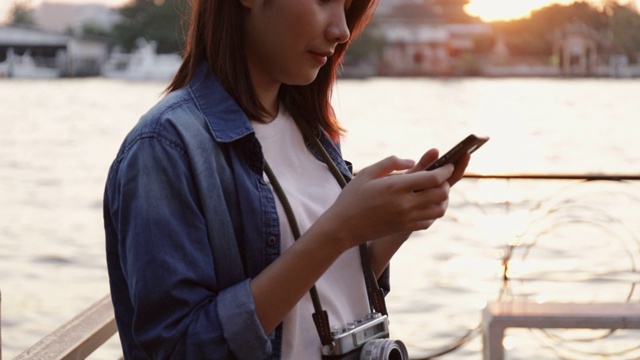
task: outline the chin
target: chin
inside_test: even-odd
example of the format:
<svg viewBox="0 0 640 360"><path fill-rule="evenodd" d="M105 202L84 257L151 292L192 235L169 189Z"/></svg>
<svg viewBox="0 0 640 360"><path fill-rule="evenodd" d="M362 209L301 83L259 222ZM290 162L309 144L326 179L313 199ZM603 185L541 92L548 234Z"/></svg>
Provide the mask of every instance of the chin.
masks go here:
<svg viewBox="0 0 640 360"><path fill-rule="evenodd" d="M285 84L295 86L303 86L311 84L316 79L319 72L319 70L317 70L312 72L308 72L305 74L297 74L296 76L292 76L288 81L284 82Z"/></svg>

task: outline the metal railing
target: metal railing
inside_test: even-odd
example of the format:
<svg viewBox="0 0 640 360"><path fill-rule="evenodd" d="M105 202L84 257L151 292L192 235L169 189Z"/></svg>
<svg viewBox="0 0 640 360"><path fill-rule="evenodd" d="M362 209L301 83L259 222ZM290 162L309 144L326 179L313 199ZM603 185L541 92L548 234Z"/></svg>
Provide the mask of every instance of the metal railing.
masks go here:
<svg viewBox="0 0 640 360"><path fill-rule="evenodd" d="M636 174L569 174L571 173L563 174L535 174L520 173L516 174L492 174L488 175L478 174L464 174L465 178L483 179L528 180L573 180L596 181L633 181L640 180L640 175Z"/></svg>
<svg viewBox="0 0 640 360"><path fill-rule="evenodd" d="M48 359L52 360L57 359L84 359L113 336L117 331L113 309L110 296L108 294L100 300L38 342L18 356L16 360ZM494 174L490 175L474 174L465 174L465 178L472 179L538 180L619 181L635 181L640 180L640 175L618 174ZM1 347L1 331L0 334L0 360L2 356Z"/></svg>

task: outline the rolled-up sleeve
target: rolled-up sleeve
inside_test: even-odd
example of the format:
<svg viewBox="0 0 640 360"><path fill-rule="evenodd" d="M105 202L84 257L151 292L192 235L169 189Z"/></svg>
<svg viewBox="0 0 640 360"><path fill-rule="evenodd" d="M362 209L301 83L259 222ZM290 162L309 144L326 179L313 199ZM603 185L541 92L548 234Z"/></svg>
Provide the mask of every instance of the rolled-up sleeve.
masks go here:
<svg viewBox="0 0 640 360"><path fill-rule="evenodd" d="M218 297L218 312L222 326L225 338L233 352L239 359L256 359L255 355L263 353L265 348L270 348L270 341L264 335L264 333L255 313L255 306L250 288L250 280L245 281L230 288L226 291L220 293Z"/></svg>
<svg viewBox="0 0 640 360"><path fill-rule="evenodd" d="M271 351L270 342L258 321L248 279L224 289L218 289L207 228L187 157L178 144L170 139L140 135L123 153L112 171L107 187L107 209L116 239L111 240L118 258L108 258L112 288L119 288L128 293L112 294L119 328L123 327L121 336L131 336L123 341L123 346L132 348L132 353L143 353L151 358L198 359L266 359ZM121 280L124 284L114 287L113 283Z"/></svg>

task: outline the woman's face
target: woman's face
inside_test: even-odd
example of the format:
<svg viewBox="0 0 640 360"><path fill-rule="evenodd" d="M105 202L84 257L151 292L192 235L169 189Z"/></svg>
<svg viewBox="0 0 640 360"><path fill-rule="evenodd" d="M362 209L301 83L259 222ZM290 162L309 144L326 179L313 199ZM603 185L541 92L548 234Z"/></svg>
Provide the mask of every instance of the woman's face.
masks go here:
<svg viewBox="0 0 640 360"><path fill-rule="evenodd" d="M350 35L346 22L345 13L353 0L240 0L246 9L245 22L245 44L252 81L256 87L276 86L282 83L293 85L307 85L315 79L319 70L327 61L327 57L332 55L337 44L347 41Z"/></svg>

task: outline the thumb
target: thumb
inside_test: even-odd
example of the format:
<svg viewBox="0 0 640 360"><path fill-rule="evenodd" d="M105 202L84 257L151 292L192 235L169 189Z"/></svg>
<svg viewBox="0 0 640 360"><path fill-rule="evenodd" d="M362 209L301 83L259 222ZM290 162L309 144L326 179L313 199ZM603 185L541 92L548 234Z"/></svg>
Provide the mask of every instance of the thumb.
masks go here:
<svg viewBox="0 0 640 360"><path fill-rule="evenodd" d="M415 162L409 159L401 159L395 156L390 156L380 161L362 169L359 174L371 179L378 178L386 176L395 171L401 171L409 169L414 166Z"/></svg>

